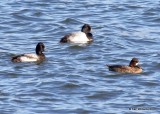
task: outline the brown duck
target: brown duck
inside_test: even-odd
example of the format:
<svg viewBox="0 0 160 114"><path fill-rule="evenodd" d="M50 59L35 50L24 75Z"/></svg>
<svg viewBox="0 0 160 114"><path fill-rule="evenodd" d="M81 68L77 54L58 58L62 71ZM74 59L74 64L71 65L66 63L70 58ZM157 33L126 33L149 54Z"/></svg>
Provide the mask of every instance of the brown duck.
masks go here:
<svg viewBox="0 0 160 114"><path fill-rule="evenodd" d="M132 60L130 62L129 66L119 65L107 65L110 71L113 71L123 73L131 73L135 74L143 72L142 71L142 69L139 65L138 67L139 60L136 58L132 58Z"/></svg>

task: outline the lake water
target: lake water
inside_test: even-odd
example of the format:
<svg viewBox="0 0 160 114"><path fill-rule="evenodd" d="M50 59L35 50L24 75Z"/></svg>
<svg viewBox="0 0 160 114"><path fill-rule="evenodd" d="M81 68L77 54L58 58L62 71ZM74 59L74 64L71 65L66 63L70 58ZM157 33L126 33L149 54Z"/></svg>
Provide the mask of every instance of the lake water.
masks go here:
<svg viewBox="0 0 160 114"><path fill-rule="evenodd" d="M96 0L85 0L81 1L71 0L2 0L0 3L0 45L0 100L0 114L123 114L160 114L160 39L160 0L108 0L104 1ZM65 34L76 31L79 31L84 23L90 24L93 28L94 42L89 45L60 44L59 41ZM43 42L46 47L45 53L46 59L43 63L39 64L33 63L12 63L10 60L13 55L25 53L34 53L35 47L38 42ZM108 71L106 64L119 64L128 65L133 56L139 58L143 70L143 74L124 74Z"/></svg>

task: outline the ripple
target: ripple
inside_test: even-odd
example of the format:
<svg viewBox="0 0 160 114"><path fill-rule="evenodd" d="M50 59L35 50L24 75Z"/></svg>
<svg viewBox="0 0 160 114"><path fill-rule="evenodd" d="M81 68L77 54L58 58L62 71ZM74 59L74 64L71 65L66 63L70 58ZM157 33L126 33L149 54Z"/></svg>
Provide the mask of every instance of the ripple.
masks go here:
<svg viewBox="0 0 160 114"><path fill-rule="evenodd" d="M103 100L106 99L104 100L109 99L113 99L119 96L122 91L113 91L109 92L105 91L100 91L98 92L97 92L94 94L86 97L90 99L96 99Z"/></svg>
<svg viewBox="0 0 160 114"><path fill-rule="evenodd" d="M67 18L61 21L60 22L60 23L67 24L74 24L72 25L76 24L80 23L78 22L81 22L76 19L72 18Z"/></svg>
<svg viewBox="0 0 160 114"><path fill-rule="evenodd" d="M47 19L43 19L35 17L23 15L19 13L16 13L12 14L14 18L18 19L19 20L23 20L32 21L36 21L34 22L41 21L39 22L44 21L50 21L50 18L49 20ZM40 14L40 13L39 12L39 14Z"/></svg>
<svg viewBox="0 0 160 114"><path fill-rule="evenodd" d="M68 89L72 89L80 87L79 85L72 83L66 83L63 87L63 88Z"/></svg>
<svg viewBox="0 0 160 114"><path fill-rule="evenodd" d="M158 82L154 82L150 81L152 82L142 82L139 84L146 86L155 86L155 87L159 86L159 83Z"/></svg>

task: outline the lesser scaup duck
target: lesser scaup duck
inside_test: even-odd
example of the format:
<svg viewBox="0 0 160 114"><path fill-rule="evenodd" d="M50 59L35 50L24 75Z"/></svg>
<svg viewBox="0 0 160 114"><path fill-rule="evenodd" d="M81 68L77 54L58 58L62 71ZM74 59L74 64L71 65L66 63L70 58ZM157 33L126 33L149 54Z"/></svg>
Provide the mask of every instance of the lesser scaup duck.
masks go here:
<svg viewBox="0 0 160 114"><path fill-rule="evenodd" d="M88 24L84 24L82 27L81 31L79 32L75 32L65 35L60 41L60 43L89 43L93 41L93 36L91 32L91 26Z"/></svg>
<svg viewBox="0 0 160 114"><path fill-rule="evenodd" d="M42 42L39 42L36 47L35 52L36 50L36 54L23 54L12 57L11 61L12 59L12 62L32 62L43 61L45 59L45 55L43 53L45 46Z"/></svg>
<svg viewBox="0 0 160 114"><path fill-rule="evenodd" d="M123 73L133 73L134 74L143 72L142 71L142 69L139 65L138 67L139 60L136 58L132 58L132 60L130 62L129 66L117 65L107 65L110 71L113 71Z"/></svg>

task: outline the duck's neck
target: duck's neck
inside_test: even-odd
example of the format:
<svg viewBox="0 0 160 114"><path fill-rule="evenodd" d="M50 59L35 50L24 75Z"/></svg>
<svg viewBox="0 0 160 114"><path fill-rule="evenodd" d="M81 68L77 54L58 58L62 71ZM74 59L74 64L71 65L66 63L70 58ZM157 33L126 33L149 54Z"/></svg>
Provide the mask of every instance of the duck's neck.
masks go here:
<svg viewBox="0 0 160 114"><path fill-rule="evenodd" d="M88 33L90 33L90 31L86 29L82 29L81 32L83 32L87 34Z"/></svg>
<svg viewBox="0 0 160 114"><path fill-rule="evenodd" d="M136 63L130 62L129 66L132 67L136 67L138 65L134 64Z"/></svg>
<svg viewBox="0 0 160 114"><path fill-rule="evenodd" d="M93 40L93 35L90 33L86 33L86 35L89 40Z"/></svg>
<svg viewBox="0 0 160 114"><path fill-rule="evenodd" d="M39 55L45 55L41 52L43 51L36 51L36 54Z"/></svg>
<svg viewBox="0 0 160 114"><path fill-rule="evenodd" d="M135 66L131 64L128 66L133 67Z"/></svg>

